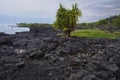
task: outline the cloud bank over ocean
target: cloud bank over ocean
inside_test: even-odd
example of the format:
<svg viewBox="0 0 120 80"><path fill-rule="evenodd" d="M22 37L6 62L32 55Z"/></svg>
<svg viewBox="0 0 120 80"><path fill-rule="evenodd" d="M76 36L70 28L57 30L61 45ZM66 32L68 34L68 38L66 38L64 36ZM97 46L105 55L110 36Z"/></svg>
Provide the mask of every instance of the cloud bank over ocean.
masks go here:
<svg viewBox="0 0 120 80"><path fill-rule="evenodd" d="M82 11L83 13L83 17L79 20L82 22L90 22L98 20L104 18L114 15L120 14L120 0L89 0L0 0L0 23L9 23L26 22L36 22L53 23L55 19L56 12L59 7L60 2L61 3L64 4L65 7L70 8L73 3L78 3L79 7Z"/></svg>

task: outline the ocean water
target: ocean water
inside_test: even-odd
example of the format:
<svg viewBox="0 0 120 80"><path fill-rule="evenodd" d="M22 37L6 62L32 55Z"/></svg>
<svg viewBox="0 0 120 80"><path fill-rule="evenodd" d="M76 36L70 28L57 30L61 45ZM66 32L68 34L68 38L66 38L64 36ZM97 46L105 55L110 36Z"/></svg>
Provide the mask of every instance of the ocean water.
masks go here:
<svg viewBox="0 0 120 80"><path fill-rule="evenodd" d="M23 32L30 31L30 28L24 27L18 27L14 24L1 24L0 27L0 32L4 32L6 34L15 34L17 32Z"/></svg>

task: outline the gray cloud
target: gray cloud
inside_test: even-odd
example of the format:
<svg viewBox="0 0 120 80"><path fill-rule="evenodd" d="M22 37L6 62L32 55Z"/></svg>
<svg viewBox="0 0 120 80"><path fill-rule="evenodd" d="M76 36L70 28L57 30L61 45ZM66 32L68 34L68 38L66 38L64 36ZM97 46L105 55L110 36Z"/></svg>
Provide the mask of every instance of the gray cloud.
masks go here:
<svg viewBox="0 0 120 80"><path fill-rule="evenodd" d="M92 4L89 5L84 8L88 11L86 12L90 12L85 14L88 14L85 16L84 17L85 20L87 17L92 18L93 22L94 21L104 18L108 17L113 15L120 14L120 1L118 0L110 0L112 1L108 0L103 0L105 1L100 1L96 3ZM90 21L92 20L87 20Z"/></svg>
<svg viewBox="0 0 120 80"><path fill-rule="evenodd" d="M55 19L55 15L60 3L64 4L67 8L70 8L73 3L78 3L79 7L82 11L83 13L83 17L81 18L81 22L87 22L94 21L107 17L118 14L120 14L120 0L90 0L92 1L88 0L0 0L0 15L8 16L13 17L21 17L25 18L29 17L31 20L32 18L40 20L40 18L45 20L48 19L48 20L53 19L50 21L54 21Z"/></svg>

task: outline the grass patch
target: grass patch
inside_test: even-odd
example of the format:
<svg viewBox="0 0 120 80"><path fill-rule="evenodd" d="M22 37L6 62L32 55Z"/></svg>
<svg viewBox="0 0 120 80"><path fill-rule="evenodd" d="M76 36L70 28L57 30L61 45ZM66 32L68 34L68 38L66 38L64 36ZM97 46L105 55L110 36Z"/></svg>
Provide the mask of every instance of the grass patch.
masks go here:
<svg viewBox="0 0 120 80"><path fill-rule="evenodd" d="M120 37L120 31L118 31L116 32L113 33L117 35Z"/></svg>
<svg viewBox="0 0 120 80"><path fill-rule="evenodd" d="M83 30L76 30L72 32L71 31L71 36L83 37L96 38L106 38L115 39L119 37L119 36L113 33L111 33L108 31L97 29L85 29Z"/></svg>

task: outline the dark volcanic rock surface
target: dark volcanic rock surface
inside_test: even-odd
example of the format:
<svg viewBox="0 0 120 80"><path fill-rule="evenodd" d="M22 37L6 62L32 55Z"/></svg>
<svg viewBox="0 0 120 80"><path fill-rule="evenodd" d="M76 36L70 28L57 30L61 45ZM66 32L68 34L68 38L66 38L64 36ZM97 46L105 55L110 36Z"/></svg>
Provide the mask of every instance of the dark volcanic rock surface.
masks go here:
<svg viewBox="0 0 120 80"><path fill-rule="evenodd" d="M36 28L31 28L31 31L29 32L18 33L14 35L5 35L1 34L0 37L0 80L120 80L120 47L119 42L120 44L120 39L114 39L116 40L108 39L100 39L80 38L74 38L66 39L58 37L57 36L57 31L50 27L34 27Z"/></svg>

